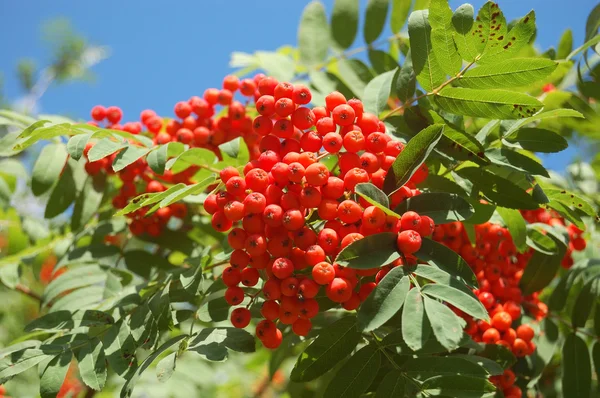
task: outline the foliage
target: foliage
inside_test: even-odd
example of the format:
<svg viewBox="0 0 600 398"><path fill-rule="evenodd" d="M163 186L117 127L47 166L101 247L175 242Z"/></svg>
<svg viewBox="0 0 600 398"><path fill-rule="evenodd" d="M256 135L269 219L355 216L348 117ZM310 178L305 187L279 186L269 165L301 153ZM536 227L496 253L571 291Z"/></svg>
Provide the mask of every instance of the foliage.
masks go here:
<svg viewBox="0 0 600 398"><path fill-rule="evenodd" d="M437 227L413 254L398 249L398 231L375 231L331 253L328 260L358 275L374 289L350 310L316 295L321 312L313 318L310 333L292 333L292 327L281 323L282 340L268 356L246 329L230 327L230 305L222 266L234 263L233 246L208 213L211 194L224 190L223 169L242 171L259 156L259 137L243 129L215 144L195 145L178 135L168 143L157 139L175 122L159 119L161 131L138 131L118 125L120 117L105 128L46 115L31 116L0 109L0 124L8 130L0 140L0 244L0 282L36 300L24 331L7 330L6 347L0 352L0 383L18 391L17 380L38 377L28 369L38 368L40 396L57 396L77 372L82 383L72 394L121 387L120 396L131 396L142 390L149 396L218 394L213 377L230 357L268 367L268 374L255 392L258 397L273 383L280 366L291 372L283 387L290 396L396 396L515 397L535 391L550 395L593 397L600 367L600 272L598 224L600 158L572 164L563 176L546 169L536 154L563 151L574 136L597 145L599 6L587 18L585 43L575 50L568 31L555 49L541 53L534 46L535 12L508 23L498 5L489 1L476 12L468 3L452 11L446 0L412 1L369 0L362 26L357 0L335 0L330 22L320 1L309 2L299 22L298 48L284 47L276 52L234 53L231 60L241 76L260 70L279 80L309 87L313 106L325 106L330 91L361 99L366 110L384 123L386 136L401 149L378 184L373 176L347 192L347 199L379 209L395 221L412 212L429 217ZM498 312L507 312L513 303L519 311L507 328L531 325L536 336L522 351L503 335L499 345L483 336ZM252 329L258 324L268 274L262 269L259 283L246 289L240 304L252 313ZM23 182L44 206L44 222L13 208ZM507 246L503 269L484 270L491 244ZM164 209L179 210L158 232L136 227L162 216ZM338 154L314 150L332 175L341 173ZM30 169L15 157L40 142L46 143ZM143 171L131 195L123 195L130 170ZM313 208L303 220L314 230L322 230L324 222ZM58 53L81 55L83 43L72 42ZM24 63L19 70L29 88L32 65ZM484 299L490 290L505 304L500 308ZM366 48L353 47L361 25ZM233 105L215 116L214 124L230 113ZM150 181L160 181L164 189L150 191ZM393 37L380 39L389 22ZM59 80L71 69L52 71ZM160 385L148 375L153 367ZM367 58L353 57L365 49Z"/></svg>

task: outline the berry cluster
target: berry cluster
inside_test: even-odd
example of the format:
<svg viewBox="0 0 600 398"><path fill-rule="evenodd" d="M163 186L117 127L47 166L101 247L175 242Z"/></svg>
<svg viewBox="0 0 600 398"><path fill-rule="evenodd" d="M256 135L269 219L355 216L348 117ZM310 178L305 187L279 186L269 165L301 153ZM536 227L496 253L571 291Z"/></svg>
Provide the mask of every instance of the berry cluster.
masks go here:
<svg viewBox="0 0 600 398"><path fill-rule="evenodd" d="M264 299L260 312L265 319L258 323L255 333L267 348L276 348L281 343L282 334L277 325L290 325L294 333L304 337L312 329L311 319L319 312L318 297L323 286L325 295L334 305L340 304L347 310L355 310L366 298L389 269L356 270L343 267L333 261L339 251L354 241L378 232L391 231L398 233L398 247L408 258L421 247L421 236L431 235L434 227L432 220L412 212L407 213L400 219L386 215L384 211L353 195L356 184L370 182L381 188L388 170L397 156L403 149L403 144L392 140L385 132L385 126L375 115L364 112L361 101L354 99L348 101L338 91L326 96L326 107L309 108L304 106L311 101L311 93L305 86L283 83L269 77L258 81L259 98L255 102L259 115L253 120L253 131L259 135L259 156L246 164L242 175L233 167L224 168L220 174L222 189L208 196L204 204L205 210L212 215L212 225L219 232L229 231L228 241L233 250L229 266L222 272L222 278L227 287L225 298L230 305L239 306L247 295L250 299L247 305L233 309L231 316L232 325L243 328L249 325L251 317L249 307L261 293ZM393 198L396 203L418 193L414 186L428 175L424 166ZM338 159L332 170L318 160L330 154ZM257 285L261 276L265 281L257 292L251 288Z"/></svg>

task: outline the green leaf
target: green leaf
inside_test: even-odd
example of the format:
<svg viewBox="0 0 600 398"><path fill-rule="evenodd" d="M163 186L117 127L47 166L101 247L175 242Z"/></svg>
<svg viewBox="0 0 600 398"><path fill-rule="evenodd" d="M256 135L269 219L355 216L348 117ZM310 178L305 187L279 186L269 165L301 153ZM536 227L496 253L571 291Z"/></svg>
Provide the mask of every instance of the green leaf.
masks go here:
<svg viewBox="0 0 600 398"><path fill-rule="evenodd" d="M304 351L300 356L290 374L290 379L295 382L310 381L322 375L330 370L334 366L349 355L354 349L361 339L361 335L356 328L356 318L353 316L347 316L337 321L322 329L317 337Z"/></svg>
<svg viewBox="0 0 600 398"><path fill-rule="evenodd" d="M178 189L170 194L160 201L160 208L168 206L185 198L188 196L198 194L202 192L211 184L216 180L213 174L211 176L198 183L186 186L186 188Z"/></svg>
<svg viewBox="0 0 600 398"><path fill-rule="evenodd" d="M392 370L386 375L379 385L376 392L375 397L378 398L387 398L391 397L406 398L407 387L405 379L403 375L400 371L396 370ZM400 3L406 3L411 4L407 1L405 2L394 2L394 4Z"/></svg>
<svg viewBox="0 0 600 398"><path fill-rule="evenodd" d="M568 143L566 139L559 134L549 130L534 128L521 128L505 140L511 143L517 143L524 149L534 152L551 153L560 152L568 147Z"/></svg>
<svg viewBox="0 0 600 398"><path fill-rule="evenodd" d="M338 76L340 79L347 87L355 97L359 98L364 94L366 83L372 79L372 76L367 69L368 75L366 77L366 82L363 78L362 71L363 64L359 61L355 59L351 59L341 58L336 61L338 72Z"/></svg>
<svg viewBox="0 0 600 398"><path fill-rule="evenodd" d="M411 177L427 158L442 136L444 130L444 126L439 124L434 124L424 129L414 136L407 144L404 149L398 156L389 170L384 181L383 191L389 195L396 191L403 185L410 180Z"/></svg>
<svg viewBox="0 0 600 398"><path fill-rule="evenodd" d="M101 311L93 310L80 310L75 312L65 311L60 311L49 313L29 323L25 328L26 332L38 330L53 330L72 329L85 326L90 327L107 325L114 323L114 320L110 314Z"/></svg>
<svg viewBox="0 0 600 398"><path fill-rule="evenodd" d="M187 335L180 335L170 339L164 343L148 356L140 365L132 376L126 382L123 387L121 391L121 397L131 397L134 387L144 371L162 354L172 346L187 337Z"/></svg>
<svg viewBox="0 0 600 398"><path fill-rule="evenodd" d="M69 154L74 160L78 161L83 155L84 150L89 140L93 136L90 132L89 134L82 134L71 137L67 143L66 147Z"/></svg>
<svg viewBox="0 0 600 398"><path fill-rule="evenodd" d="M228 355L227 349L239 352L245 352L247 353L255 351L255 340L253 336L245 330L228 327L205 328L190 342L188 350L192 350L199 354L204 358L211 361L221 361L226 359Z"/></svg>
<svg viewBox="0 0 600 398"><path fill-rule="evenodd" d="M457 375L487 378L488 372L481 366L475 363L460 357L451 356L445 357L425 357L411 358L403 364L402 368L408 376L422 380L437 376L448 375L446 376Z"/></svg>
<svg viewBox="0 0 600 398"><path fill-rule="evenodd" d="M496 54L500 53L504 50L503 46L506 38L507 30L507 22L502 12L496 3L489 1L481 7L476 19L473 33L475 33L475 42L479 49L480 55L479 59L493 58Z"/></svg>
<svg viewBox="0 0 600 398"><path fill-rule="evenodd" d="M572 209L567 205L561 202L555 200L551 200L547 205L547 207L557 212L564 218L570 222L576 225L580 229L584 230L587 228L581 218L581 213L577 210Z"/></svg>
<svg viewBox="0 0 600 398"><path fill-rule="evenodd" d="M434 334L436 338L448 351L452 351L460 346L460 342L463 336L464 321L445 305L424 295L424 302L425 310Z"/></svg>
<svg viewBox="0 0 600 398"><path fill-rule="evenodd" d="M558 45L556 59L565 59L570 54L573 49L573 34L571 29L566 29L561 37Z"/></svg>
<svg viewBox="0 0 600 398"><path fill-rule="evenodd" d="M534 252L526 267L521 279L520 284L524 294L528 295L541 290L549 284L553 279L560 266L560 264L566 250L565 244L555 237L551 235L549 235L556 243L559 248L558 254L551 255L547 255L537 251Z"/></svg>
<svg viewBox="0 0 600 398"><path fill-rule="evenodd" d="M415 72L413 67L412 58L411 52L409 51L401 68L396 80L395 85L395 89L398 99L404 102L413 97L415 93L416 87L416 77ZM403 3L405 2L395 2L392 4Z"/></svg>
<svg viewBox="0 0 600 398"><path fill-rule="evenodd" d="M298 30L298 46L300 62L304 65L310 67L318 65L326 59L327 55L329 40L329 29L324 6L318 1L311 1L304 9L301 18Z"/></svg>
<svg viewBox="0 0 600 398"><path fill-rule="evenodd" d="M585 325L590 315L598 296L600 296L600 288L598 279L594 278L585 283L585 284L577 296L573 307L571 316L573 329L583 328Z"/></svg>
<svg viewBox="0 0 600 398"><path fill-rule="evenodd" d="M92 265L88 266L74 268L52 280L46 288L42 297L42 305L46 305L65 291L74 289L103 282L106 280L106 272L96 265Z"/></svg>
<svg viewBox="0 0 600 398"><path fill-rule="evenodd" d="M427 216L432 218L435 224L443 224L455 221L462 221L470 218L474 213L473 207L463 198L457 194L436 192L438 193L431 192L429 193L423 193L419 195L405 199L393 210L400 215L408 211L413 211L422 216Z"/></svg>
<svg viewBox="0 0 600 398"><path fill-rule="evenodd" d="M410 287L409 277L405 275L403 267L396 267L389 271L385 276L361 305L358 311L358 326L361 331L370 331L378 328L390 319L399 311L403 304Z"/></svg>
<svg viewBox="0 0 600 398"><path fill-rule="evenodd" d="M489 315L481 302L477 299L459 290L452 287L440 284L428 284L422 289L422 293L426 295L446 302L475 318L484 320L489 322Z"/></svg>
<svg viewBox="0 0 600 398"><path fill-rule="evenodd" d="M527 231L526 244L530 247L537 251L547 255L552 255L558 253L558 247L556 243L553 239L548 236L544 234L538 229L531 226L527 226Z"/></svg>
<svg viewBox="0 0 600 398"><path fill-rule="evenodd" d="M128 145L125 150L119 152L116 156L112 165L113 170L116 172L120 171L144 156L150 151L150 148L146 148L133 145Z"/></svg>
<svg viewBox="0 0 600 398"><path fill-rule="evenodd" d="M521 50L529 44L536 31L535 22L535 11L530 11L527 15L518 21L507 34L497 34L494 43L495 45L493 50L488 50L486 47L486 54L480 58L479 63L495 63L505 59L509 59L518 56L521 52ZM502 42L498 40L501 36L505 36Z"/></svg>
<svg viewBox="0 0 600 398"><path fill-rule="evenodd" d="M364 39L367 44L374 42L382 32L385 26L389 4L389 0L368 0L365 16L364 35Z"/></svg>
<svg viewBox="0 0 600 398"><path fill-rule="evenodd" d="M594 217L596 213L593 206L584 198L578 194L568 191L560 189L546 188L544 191L547 197L552 201L556 201L565 205L579 210L583 212L590 217Z"/></svg>
<svg viewBox="0 0 600 398"><path fill-rule="evenodd" d="M429 93L444 83L446 76L440 65L436 56L432 49L431 36L431 27L428 20L428 12L422 10L411 13L408 22L408 28L413 66L418 81L423 88Z"/></svg>
<svg viewBox="0 0 600 398"><path fill-rule="evenodd" d="M378 268L391 263L401 257L397 250L397 234L389 232L384 232L367 236L350 244L341 251L336 257L335 262L342 266L357 269L367 269Z"/></svg>
<svg viewBox="0 0 600 398"><path fill-rule="evenodd" d="M405 24L410 10L411 4L414 0L406 0L402 1L392 1L392 8L390 18L390 24L392 33L396 34L399 33Z"/></svg>
<svg viewBox="0 0 600 398"><path fill-rule="evenodd" d="M516 119L529 117L539 111L544 105L535 98L526 94L510 91L494 89L484 90L480 90L465 88L446 87L435 95L434 99L439 107L451 113L468 116L473 116L486 118L507 119Z"/></svg>
<svg viewBox="0 0 600 398"><path fill-rule="evenodd" d="M71 361L73 355L71 351L66 351L56 356L46 363L40 363L40 392L41 398L55 398L59 392L67 374Z"/></svg>
<svg viewBox="0 0 600 398"><path fill-rule="evenodd" d="M477 49L478 44L476 42L477 39L473 31L474 27L474 19L473 21L474 11L473 6L469 4L463 4L457 8L452 17L452 24L454 31L453 36L459 52L462 58L470 62L474 61L479 52Z"/></svg>
<svg viewBox="0 0 600 398"><path fill-rule="evenodd" d="M169 144L161 145L149 152L146 159L148 164L154 173L161 175L164 173L168 154Z"/></svg>
<svg viewBox="0 0 600 398"><path fill-rule="evenodd" d="M61 214L68 209L75 199L76 195L76 188L74 175L71 167L66 166L57 183L54 187L47 202L44 217L47 218L53 218Z"/></svg>
<svg viewBox="0 0 600 398"><path fill-rule="evenodd" d="M31 188L34 195L39 196L48 191L59 178L67 160L68 154L64 144L50 144L43 147L33 166Z"/></svg>
<svg viewBox="0 0 600 398"><path fill-rule="evenodd" d="M107 377L107 373L105 355L102 343L98 338L93 338L80 349L78 355L78 364L81 380L89 387L94 390L99 391L103 388Z"/></svg>
<svg viewBox="0 0 600 398"><path fill-rule="evenodd" d="M527 246L526 242L527 236L526 222L520 212L521 211L501 207L497 207L496 210L499 214L504 222L505 225L508 229L515 245L520 252L523 252Z"/></svg>
<svg viewBox="0 0 600 398"><path fill-rule="evenodd" d="M160 360L156 367L156 372L157 378L160 382L164 382L168 381L171 377L176 368L177 352L173 352Z"/></svg>
<svg viewBox="0 0 600 398"><path fill-rule="evenodd" d="M484 378L459 375L453 376L436 376L425 380L421 387L422 392L429 396L459 397L464 398L474 398L487 397L496 390L493 384Z"/></svg>
<svg viewBox="0 0 600 398"><path fill-rule="evenodd" d="M462 75L456 82L460 86L477 89L495 89L500 88L525 86L541 80L552 73L559 64L555 61L544 58L517 58L497 63L481 66L469 70Z"/></svg>
<svg viewBox="0 0 600 398"><path fill-rule="evenodd" d="M102 340L107 361L110 367L119 375L123 376L136 370L137 366L137 359L135 355L136 347L135 342L131 334L126 322L121 320L108 329Z"/></svg>
<svg viewBox="0 0 600 398"><path fill-rule="evenodd" d="M459 72L462 66L462 59L458 52L454 41L452 27L452 19L453 15L447 0L431 0L429 7L429 20L431 27L431 43L433 51L441 69L448 75L453 76Z"/></svg>
<svg viewBox="0 0 600 398"><path fill-rule="evenodd" d="M562 352L562 391L567 392L574 397L590 397L592 379L590 357L585 341L574 333L570 333L566 338Z"/></svg>
<svg viewBox="0 0 600 398"><path fill-rule="evenodd" d="M584 44L571 52L566 58L567 61L570 60L578 54L584 51L600 42L600 34L598 34L584 43Z"/></svg>
<svg viewBox="0 0 600 398"><path fill-rule="evenodd" d="M4 384L13 377L36 365L44 360L49 358L49 355L55 355L60 353L60 351L55 352L47 351L46 352L41 349L35 348L26 348L26 349L15 351L0 360L0 384Z"/></svg>
<svg viewBox="0 0 600 398"><path fill-rule="evenodd" d="M353 355L350 358L337 372L328 385L325 391L324 396L328 397L359 398L368 388L375 378L381 365L381 355L378 348L375 344L369 344L358 351Z"/></svg>
<svg viewBox="0 0 600 398"><path fill-rule="evenodd" d="M402 314L402 336L407 346L413 351L417 351L422 349L429 338L431 331L431 327L425 313L423 298L418 288L412 288L406 296L404 307Z"/></svg>
<svg viewBox="0 0 600 398"><path fill-rule="evenodd" d="M484 194L489 201L494 203L499 206L516 209L527 209L532 210L538 208L538 205L531 195L519 187L511 181L490 172L490 171L475 167L467 167L461 169L457 172L460 176L467 179L471 182L476 185L479 190Z"/></svg>
<svg viewBox="0 0 600 398"><path fill-rule="evenodd" d="M378 75L366 85L363 97L363 102L365 111L378 115L387 107L387 102L389 98L392 87L393 79L396 73L397 69Z"/></svg>
<svg viewBox="0 0 600 398"><path fill-rule="evenodd" d="M370 203L374 205L383 209L389 207L389 202L388 198L383 191L382 191L374 185L370 183L358 183L355 188L355 192L364 199Z"/></svg>
<svg viewBox="0 0 600 398"><path fill-rule="evenodd" d="M331 17L331 36L334 42L342 49L346 49L351 46L355 39L358 30L359 10L359 0L335 0Z"/></svg>
<svg viewBox="0 0 600 398"><path fill-rule="evenodd" d="M454 251L442 244L427 238L423 238L420 250L413 254L418 258L427 262L431 265L437 267L446 272L461 279L464 283L473 288L478 288L477 279L467 262Z"/></svg>
<svg viewBox="0 0 600 398"><path fill-rule="evenodd" d="M368 50L368 58L374 71L376 75L379 75L389 71L391 71L399 67L398 63L394 57L390 53L380 50Z"/></svg>
<svg viewBox="0 0 600 398"><path fill-rule="evenodd" d="M100 174L95 176L88 176L86 180L83 188L79 193L75 201L73 212L71 219L71 228L74 232L78 230L89 222L98 210L102 201L106 187L106 178L104 174Z"/></svg>
<svg viewBox="0 0 600 398"><path fill-rule="evenodd" d="M443 285L450 286L456 289L458 289L475 299L477 298L474 294L472 289L467 286L461 279L437 268L432 266L421 264L419 264L415 267L411 267L409 271L423 278Z"/></svg>
<svg viewBox="0 0 600 398"><path fill-rule="evenodd" d="M542 120L555 118L562 117L566 117L583 118L584 116L579 112L575 110L571 109L557 109L543 112L542 112L530 117L516 121L506 132L503 138L508 141L510 141L517 130L526 125L533 122Z"/></svg>
<svg viewBox="0 0 600 398"><path fill-rule="evenodd" d="M487 358L475 355L461 354L453 354L451 358L459 358L468 361L481 367L489 374L492 376L502 375L504 372L504 370L499 364L492 360Z"/></svg>
<svg viewBox="0 0 600 398"><path fill-rule="evenodd" d="M93 162L102 159L128 146L127 142L123 140L116 141L116 137L106 137L95 143L88 153L88 161Z"/></svg>

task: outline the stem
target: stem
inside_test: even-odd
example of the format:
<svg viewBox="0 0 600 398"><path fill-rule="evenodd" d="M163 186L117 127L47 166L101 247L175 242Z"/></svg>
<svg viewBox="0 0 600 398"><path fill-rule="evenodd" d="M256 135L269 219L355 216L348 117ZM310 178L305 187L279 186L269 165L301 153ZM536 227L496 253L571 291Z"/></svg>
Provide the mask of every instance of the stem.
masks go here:
<svg viewBox="0 0 600 398"><path fill-rule="evenodd" d="M220 172L221 171L217 169L210 166L204 165L196 165L197 167L206 169L214 173L219 174Z"/></svg>
<svg viewBox="0 0 600 398"><path fill-rule="evenodd" d="M211 264L211 265L204 268L204 271L209 270L218 266L223 265L229 263L229 260L224 260L219 262Z"/></svg>
<svg viewBox="0 0 600 398"><path fill-rule="evenodd" d="M40 302L42 301L42 300L41 296L31 290L29 287L19 283L15 285L15 290L20 292Z"/></svg>

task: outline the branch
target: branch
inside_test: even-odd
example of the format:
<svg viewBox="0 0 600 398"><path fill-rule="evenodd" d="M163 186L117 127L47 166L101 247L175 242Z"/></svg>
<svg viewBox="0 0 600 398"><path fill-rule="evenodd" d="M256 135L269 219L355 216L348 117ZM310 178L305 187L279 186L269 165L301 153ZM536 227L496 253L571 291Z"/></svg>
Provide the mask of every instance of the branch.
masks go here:
<svg viewBox="0 0 600 398"><path fill-rule="evenodd" d="M14 290L18 291L40 302L42 301L42 300L41 296L34 292L28 287L20 283L17 283L14 288ZM10 287L5 284L4 284L7 288L11 289Z"/></svg>

